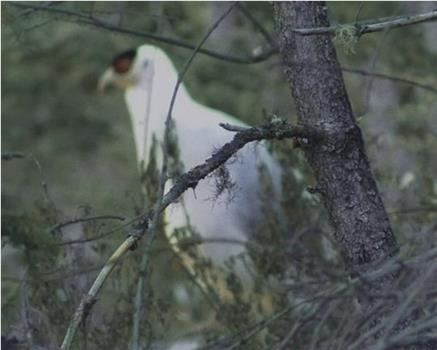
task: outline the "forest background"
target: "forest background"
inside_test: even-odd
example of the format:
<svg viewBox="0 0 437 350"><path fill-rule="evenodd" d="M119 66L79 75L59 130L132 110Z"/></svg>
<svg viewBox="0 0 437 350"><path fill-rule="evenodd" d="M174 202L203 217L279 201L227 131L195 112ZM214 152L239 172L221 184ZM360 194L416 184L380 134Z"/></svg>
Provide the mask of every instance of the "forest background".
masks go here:
<svg viewBox="0 0 437 350"><path fill-rule="evenodd" d="M23 302L32 310L42 329L34 342L59 343L79 298L65 292L67 283L78 283L77 268L68 265L67 248L60 246L56 225L70 220L99 216L111 216L106 220L92 220L83 223L86 238L104 234L137 215L143 204L129 119L122 93L115 89L104 95L97 94L97 81L116 53L148 43L163 47L179 69L190 55L190 50L143 37L82 23L79 14L87 14L114 27L127 28L196 43L212 22L225 11L226 3L204 2L72 2L55 4L35 3L31 5L64 9L65 13L16 6L11 2L2 2L2 315L2 332L20 338ZM436 219L437 193L437 101L436 97L437 27L434 22L417 25L363 36L356 45L337 42L337 51L352 104L364 135L369 159L395 232L400 242L414 241L435 246ZM259 63L237 64L199 54L184 80L192 96L204 104L235 116L252 125L262 124L274 114L292 122L297 119L278 55L273 55ZM194 319L205 320L207 312L201 295L181 271L177 260L160 240L155 258L149 296L154 301L151 312L150 341L178 339L191 329ZM128 337L137 262L141 253L133 252L124 264L116 270L109 283L111 292L102 295L98 305L103 315L91 331L96 347L122 343ZM321 202L306 189L313 185L311 173L300 153L290 154L281 144L273 143L272 148L284 167L286 196L283 206L293 217L289 220L297 232L317 223L319 229L329 233L330 229ZM266 47L266 37L242 10L235 10L209 38L205 46L215 51L249 58ZM333 2L328 4L331 24L429 11L437 6L434 2ZM89 248L86 265L81 267L80 283L89 284L102 262L123 239L123 229L86 244ZM271 6L268 2L243 3L244 7L271 36L275 37ZM175 304L180 314L173 318ZM64 263L55 267L60 258Z"/></svg>

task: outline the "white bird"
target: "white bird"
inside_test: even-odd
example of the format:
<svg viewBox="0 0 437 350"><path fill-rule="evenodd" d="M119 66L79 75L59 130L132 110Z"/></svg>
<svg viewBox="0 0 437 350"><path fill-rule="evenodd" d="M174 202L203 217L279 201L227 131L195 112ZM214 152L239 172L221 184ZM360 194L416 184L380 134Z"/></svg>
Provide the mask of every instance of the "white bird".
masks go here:
<svg viewBox="0 0 437 350"><path fill-rule="evenodd" d="M230 201L222 198L214 199L216 191L214 178L210 178L200 182L194 191L187 191L183 196L184 205L176 204L166 210L165 215L166 225L165 229L167 237L190 273L195 274L193 258L178 248L176 238L172 234L175 229L188 226L187 213L189 218L189 223L204 240L224 240L238 242L246 242L250 239L255 227L263 218L261 194L263 190L259 175L259 165L264 164L272 180L276 194L280 194L280 169L277 163L262 144L246 146L237 156L236 160L226 165L234 187L233 197ZM166 54L159 48L148 45L144 45L134 50L127 51L115 57L111 65L101 78L98 86L102 90L111 83L125 89L125 97L131 120L139 165L144 167L148 164L153 134L159 143L163 142L165 128L164 124L178 76L176 69ZM176 130L181 159L186 171L202 163L216 150L232 139L233 134L219 127L219 123L226 123L243 126L245 124L229 115L202 105L194 100L182 83L178 91L172 115ZM244 244L201 244L200 252L212 261L213 266L223 267L224 262L233 256L248 252ZM244 283L248 283L249 275L242 265L236 267L236 273ZM158 169L161 169L162 155L158 155Z"/></svg>

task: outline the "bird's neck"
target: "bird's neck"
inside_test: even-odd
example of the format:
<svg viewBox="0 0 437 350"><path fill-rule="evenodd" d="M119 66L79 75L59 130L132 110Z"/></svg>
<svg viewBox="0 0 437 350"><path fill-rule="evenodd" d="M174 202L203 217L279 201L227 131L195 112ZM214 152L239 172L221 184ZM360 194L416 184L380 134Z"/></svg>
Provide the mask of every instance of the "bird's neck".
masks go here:
<svg viewBox="0 0 437 350"><path fill-rule="evenodd" d="M125 95L131 118L132 127L134 135L138 161L143 166L147 166L149 162L149 155L152 144L153 134L158 144L157 153L158 166L160 166L162 158L161 145L164 139L165 123L167 116L169 112L176 81L173 76L170 83L164 75L157 80L155 76L154 83L147 86L138 86L127 90ZM176 127L179 122L178 118L183 117L190 112L193 102L188 92L182 83L178 89L172 108L172 119L175 121Z"/></svg>

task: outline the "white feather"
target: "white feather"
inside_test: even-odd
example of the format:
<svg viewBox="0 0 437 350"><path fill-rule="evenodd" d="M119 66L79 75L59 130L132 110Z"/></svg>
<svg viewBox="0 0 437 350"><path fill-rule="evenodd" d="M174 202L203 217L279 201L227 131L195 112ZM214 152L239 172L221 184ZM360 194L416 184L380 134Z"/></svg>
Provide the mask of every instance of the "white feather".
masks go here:
<svg viewBox="0 0 437 350"><path fill-rule="evenodd" d="M195 191L187 191L183 198L191 223L203 238L226 239L245 241L249 238L251 230L262 217L260 193L261 189L257 165L261 162L267 166L277 191L279 193L280 168L262 144L257 146L249 145L239 152L237 161L228 165L232 180L236 185L235 196L230 202L225 198L214 199L214 182L211 178L200 182ZM162 143L164 132L164 124L169 108L171 97L177 81L177 72L170 60L162 50L145 44L138 49L132 72L137 78L137 84L127 90L125 95L132 122L139 163L142 159L146 165L153 135ZM244 126L245 124L224 113L204 106L193 100L183 84L178 91L172 115L176 125L181 158L187 170L205 161L216 150L232 139L233 133L220 128L218 123L228 123ZM237 244L203 244L201 250L216 263L222 263L231 256L244 252L245 246ZM177 204L166 210L166 220L170 229L186 226L186 217L181 205Z"/></svg>

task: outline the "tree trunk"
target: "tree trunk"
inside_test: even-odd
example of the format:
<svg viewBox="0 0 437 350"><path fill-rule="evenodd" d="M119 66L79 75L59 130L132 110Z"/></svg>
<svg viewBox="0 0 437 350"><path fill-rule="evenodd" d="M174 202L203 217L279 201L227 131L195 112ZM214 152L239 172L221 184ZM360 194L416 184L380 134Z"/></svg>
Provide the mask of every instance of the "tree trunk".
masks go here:
<svg viewBox="0 0 437 350"><path fill-rule="evenodd" d="M314 172L318 184L316 189L322 197L335 231L335 237L341 248L348 267L353 271L362 271L369 263L392 256L399 249L392 230L366 155L362 135L352 111L333 44L329 35L302 35L292 32L294 28L328 27L327 8L323 2L304 2L274 2L274 12L278 35L278 43L285 67L285 73L293 94L299 121L304 128L312 129L323 138L321 142L308 139L301 143L307 159Z"/></svg>
<svg viewBox="0 0 437 350"><path fill-rule="evenodd" d="M285 67L285 73L293 94L300 124L318 135L317 140L308 139L301 143L307 159L312 168L318 183L317 188L322 197L335 232L335 238L342 250L347 265L353 273L367 271L371 262L382 261L398 252L398 245L393 233L366 155L361 131L354 117L345 87L334 46L329 35L301 35L292 30L296 28L328 27L327 8L324 2L302 2L274 2L275 19L278 35L278 43ZM399 273L392 272L371 283L369 292L383 292L394 286ZM397 323L396 332L407 327L421 316L419 310L411 310ZM365 310L372 312L374 303L370 300L359 300ZM415 348L426 349L437 349L437 343L429 341ZM370 328L381 322L382 313L370 322ZM396 310L396 303L389 303L386 310ZM383 336L383 331L375 334L376 338Z"/></svg>

